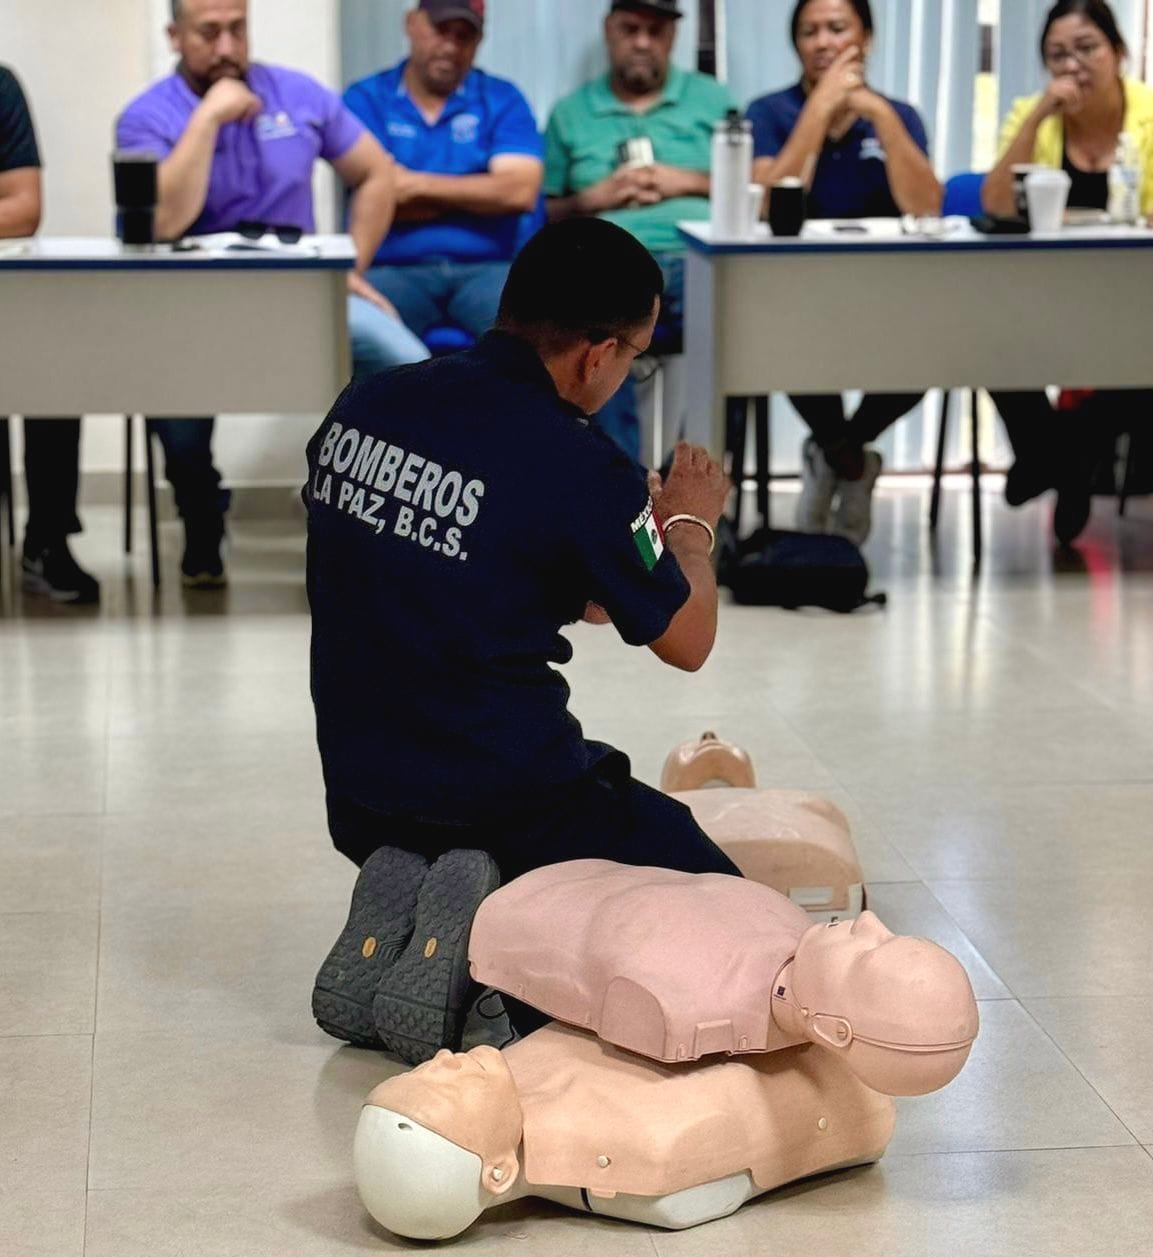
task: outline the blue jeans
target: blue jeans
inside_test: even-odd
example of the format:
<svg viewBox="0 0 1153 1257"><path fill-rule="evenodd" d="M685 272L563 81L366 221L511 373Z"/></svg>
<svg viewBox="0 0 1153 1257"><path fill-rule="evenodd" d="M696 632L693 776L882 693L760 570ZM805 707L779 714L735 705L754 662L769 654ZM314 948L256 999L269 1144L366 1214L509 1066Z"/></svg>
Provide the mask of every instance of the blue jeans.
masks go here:
<svg viewBox="0 0 1153 1257"><path fill-rule="evenodd" d="M366 278L395 305L406 326L422 338L434 327L447 324L459 327L477 339L494 327L503 290L509 271L509 262L459 263L442 261L400 266L379 266L368 271Z"/></svg>
<svg viewBox="0 0 1153 1257"><path fill-rule="evenodd" d="M395 366L427 360L429 354L423 343L405 323L399 321L365 299L357 296L350 296L348 303L348 322L354 368L354 378L360 379Z"/></svg>
<svg viewBox="0 0 1153 1257"><path fill-rule="evenodd" d="M195 528L216 530L228 506L229 494L221 489L221 477L213 462L211 446L214 419L205 418L154 418L151 424L164 449L166 477L172 486L178 513ZM405 325L362 298L350 295L348 301L348 319L355 379L392 367L427 359L429 355L423 344Z"/></svg>
<svg viewBox="0 0 1153 1257"><path fill-rule="evenodd" d="M679 352L683 336L684 302L684 256L677 253L663 253L654 255L664 274L666 286L653 343L655 352ZM596 416L598 424L633 460L641 461L640 430L636 383L630 376Z"/></svg>

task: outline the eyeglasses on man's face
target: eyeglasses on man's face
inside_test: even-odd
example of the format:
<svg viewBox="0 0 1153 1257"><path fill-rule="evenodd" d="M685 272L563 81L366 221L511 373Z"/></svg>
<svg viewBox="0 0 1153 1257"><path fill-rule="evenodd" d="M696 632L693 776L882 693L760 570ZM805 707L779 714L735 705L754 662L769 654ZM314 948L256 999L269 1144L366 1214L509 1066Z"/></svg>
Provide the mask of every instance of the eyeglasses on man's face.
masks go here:
<svg viewBox="0 0 1153 1257"><path fill-rule="evenodd" d="M591 329L584 334L591 344L600 344L608 340L614 340L619 344L632 350L635 356L642 356L648 352L647 348L640 346L622 334L604 329Z"/></svg>

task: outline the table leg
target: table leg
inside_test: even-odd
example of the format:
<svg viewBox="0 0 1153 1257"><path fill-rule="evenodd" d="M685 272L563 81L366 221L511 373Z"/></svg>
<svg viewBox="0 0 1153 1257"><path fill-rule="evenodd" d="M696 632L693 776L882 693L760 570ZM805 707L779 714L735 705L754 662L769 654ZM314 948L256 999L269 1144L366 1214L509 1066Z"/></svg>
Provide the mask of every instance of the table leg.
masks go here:
<svg viewBox="0 0 1153 1257"><path fill-rule="evenodd" d="M3 543L3 526L6 519L8 531L8 542L10 547L15 547L15 527L13 493L13 476L11 454L10 420L4 417L0 422L0 512L0 547Z"/></svg>
<svg viewBox="0 0 1153 1257"><path fill-rule="evenodd" d="M155 591L160 587L160 575L155 474L152 422L145 418L146 485L148 509L152 584Z"/></svg>
<svg viewBox="0 0 1153 1257"><path fill-rule="evenodd" d="M981 565L983 538L981 504L981 467L979 437L979 414L977 391L972 389L970 393L972 461L971 468L973 499L973 557L974 569Z"/></svg>
<svg viewBox="0 0 1153 1257"><path fill-rule="evenodd" d="M124 554L131 555L133 547L133 493L134 415L129 414L125 416L124 495Z"/></svg>
<svg viewBox="0 0 1153 1257"><path fill-rule="evenodd" d="M942 494L942 484L945 460L950 406L954 396L954 390L947 390L942 395L942 404L932 491L929 522L931 531L935 532L938 527Z"/></svg>

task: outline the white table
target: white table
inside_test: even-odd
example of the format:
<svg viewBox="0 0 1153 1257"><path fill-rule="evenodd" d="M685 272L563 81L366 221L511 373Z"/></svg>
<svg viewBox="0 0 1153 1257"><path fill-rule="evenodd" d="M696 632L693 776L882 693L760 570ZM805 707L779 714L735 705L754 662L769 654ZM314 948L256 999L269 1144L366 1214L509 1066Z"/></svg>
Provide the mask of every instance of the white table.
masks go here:
<svg viewBox="0 0 1153 1257"><path fill-rule="evenodd" d="M713 241L708 224L685 224L679 229L686 244L686 342L690 433L694 439L721 449L724 398L777 392L826 393L854 389L913 393L933 388L974 387L1007 390L1054 386L1123 388L1153 386L1153 231L1121 228L1069 229L1057 236L981 236L965 225L943 239L845 237L772 239L765 230L750 242Z"/></svg>
<svg viewBox="0 0 1153 1257"><path fill-rule="evenodd" d="M347 275L355 263L355 248L349 236L313 236L295 246L239 247L239 237L211 237L182 252L165 245L146 250L126 248L112 239L40 238L30 241L0 241L0 414L65 415L104 413L198 416L219 413L325 413L352 375L347 318ZM153 582L159 584L150 440L146 441L149 457L149 495ZM132 547L129 511L125 547Z"/></svg>
<svg viewBox="0 0 1153 1257"><path fill-rule="evenodd" d="M43 238L23 245L0 241L0 414L146 413L163 415L326 411L351 375L346 308L346 278L356 259L348 236L306 238L303 249L283 252L239 252L216 248L178 253L163 245L153 253L126 249L115 240Z"/></svg>
<svg viewBox="0 0 1153 1257"><path fill-rule="evenodd" d="M920 392L935 388L1035 389L1053 385L1090 388L1153 387L1153 230L1078 226L1050 236L983 236L961 219L941 238L905 237L893 223L886 234L835 233L829 224L812 224L800 239L773 239L763 225L750 241L714 240L709 224L681 224L686 250L685 350L688 357L688 436L720 453L726 446L726 398L762 397L773 392L830 393L859 389L876 392ZM974 503L974 556L981 558L980 513ZM758 446L767 445L767 420L762 412L758 425ZM979 463L973 458L974 499L979 491ZM767 515L767 485L758 484L762 509Z"/></svg>

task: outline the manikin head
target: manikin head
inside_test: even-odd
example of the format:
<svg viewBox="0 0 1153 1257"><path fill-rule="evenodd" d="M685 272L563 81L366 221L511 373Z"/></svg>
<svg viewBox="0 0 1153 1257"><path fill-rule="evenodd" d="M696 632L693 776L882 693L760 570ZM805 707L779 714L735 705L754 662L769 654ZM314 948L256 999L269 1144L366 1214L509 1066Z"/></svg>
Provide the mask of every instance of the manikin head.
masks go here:
<svg viewBox="0 0 1153 1257"><path fill-rule="evenodd" d="M518 1152L524 1123L514 1080L501 1053L492 1047L480 1046L467 1053L438 1052L431 1061L381 1084L370 1095L362 1111L356 1135L354 1157L358 1189L367 1211L392 1233L415 1239L445 1239L460 1234L488 1207L513 1187L519 1176Z"/></svg>
<svg viewBox="0 0 1153 1257"><path fill-rule="evenodd" d="M976 1002L966 972L954 956L930 941L894 935L868 910L855 920L810 928L799 943L786 990L792 1020L810 1040L840 1053L856 1076L873 1090L890 1095L920 1095L942 1088L956 1077L969 1055L979 1024Z"/></svg>
<svg viewBox="0 0 1153 1257"><path fill-rule="evenodd" d="M172 20L168 28L170 45L179 58L182 74L197 93L203 95L221 78L243 79L249 71L248 0L172 0Z"/></svg>

